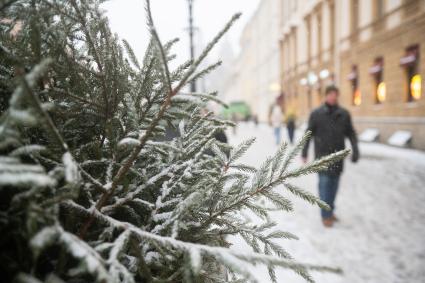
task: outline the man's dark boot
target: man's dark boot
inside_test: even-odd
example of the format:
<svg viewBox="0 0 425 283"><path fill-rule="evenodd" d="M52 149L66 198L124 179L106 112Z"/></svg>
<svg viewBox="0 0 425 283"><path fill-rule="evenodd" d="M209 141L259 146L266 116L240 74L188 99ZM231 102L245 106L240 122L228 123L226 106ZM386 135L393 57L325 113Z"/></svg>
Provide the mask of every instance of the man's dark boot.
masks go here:
<svg viewBox="0 0 425 283"><path fill-rule="evenodd" d="M339 222L339 218L338 218L333 214L331 217L332 221L335 222Z"/></svg>
<svg viewBox="0 0 425 283"><path fill-rule="evenodd" d="M322 222L325 227L330 228L333 226L333 222L334 222L331 216L330 218L326 218L322 219Z"/></svg>

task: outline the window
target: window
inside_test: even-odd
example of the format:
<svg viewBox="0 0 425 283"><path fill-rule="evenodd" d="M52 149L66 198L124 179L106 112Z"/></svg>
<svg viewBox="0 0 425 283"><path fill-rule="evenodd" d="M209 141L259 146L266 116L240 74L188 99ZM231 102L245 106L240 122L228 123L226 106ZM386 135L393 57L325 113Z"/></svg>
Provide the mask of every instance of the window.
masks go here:
<svg viewBox="0 0 425 283"><path fill-rule="evenodd" d="M421 97L421 86L422 84L421 75L417 74L411 78L409 87L412 100L419 100Z"/></svg>
<svg viewBox="0 0 425 283"><path fill-rule="evenodd" d="M379 19L383 17L384 16L385 4L385 0L374 0L374 15L375 19Z"/></svg>
<svg viewBox="0 0 425 283"><path fill-rule="evenodd" d="M309 63L308 64L312 63L311 62L312 56L312 43L313 45L312 39L312 35L313 35L312 31L311 16L309 15L305 18L305 22L307 30L306 37L307 35L307 59Z"/></svg>
<svg viewBox="0 0 425 283"><path fill-rule="evenodd" d="M354 106L358 106L361 105L362 101L361 92L359 88L359 84L358 71L357 65L353 65L351 69L351 71L348 76L348 80L350 81L352 93L352 103Z"/></svg>
<svg viewBox="0 0 425 283"><path fill-rule="evenodd" d="M381 81L378 84L377 82L376 97L376 103L379 104L385 101L386 97L386 86L385 82Z"/></svg>
<svg viewBox="0 0 425 283"><path fill-rule="evenodd" d="M319 61L323 60L322 59L322 17L319 10L317 14L317 46Z"/></svg>
<svg viewBox="0 0 425 283"><path fill-rule="evenodd" d="M372 0L373 10L372 8L373 16L373 28L374 32L378 32L382 31L385 27L386 23L385 18L385 0Z"/></svg>
<svg viewBox="0 0 425 283"><path fill-rule="evenodd" d="M413 45L406 48L405 56L400 59L400 64L405 70L406 85L407 99L408 102L412 102L420 99L422 95L421 90L422 81L421 76L419 73L419 45Z"/></svg>
<svg viewBox="0 0 425 283"><path fill-rule="evenodd" d="M350 21L351 27L351 32L352 34L357 32L358 27L359 11L359 0L351 0L351 23Z"/></svg>
<svg viewBox="0 0 425 283"><path fill-rule="evenodd" d="M379 104L383 103L386 99L386 85L383 79L383 73L384 61L382 57L379 57L374 60L374 62L373 66L369 69L369 73L373 76L374 82L374 90L375 104Z"/></svg>
<svg viewBox="0 0 425 283"><path fill-rule="evenodd" d="M330 36L331 44L329 44L333 47L335 43L335 5L332 1L330 4Z"/></svg>

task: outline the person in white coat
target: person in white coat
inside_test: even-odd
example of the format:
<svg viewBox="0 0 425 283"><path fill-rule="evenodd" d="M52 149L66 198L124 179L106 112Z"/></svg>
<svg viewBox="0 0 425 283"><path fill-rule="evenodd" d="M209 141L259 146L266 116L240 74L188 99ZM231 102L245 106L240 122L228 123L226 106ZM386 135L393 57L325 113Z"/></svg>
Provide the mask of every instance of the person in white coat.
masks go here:
<svg viewBox="0 0 425 283"><path fill-rule="evenodd" d="M279 145L281 142L281 129L283 117L283 114L280 106L278 102L274 103L271 109L270 118L270 124L273 128L275 137L276 144Z"/></svg>

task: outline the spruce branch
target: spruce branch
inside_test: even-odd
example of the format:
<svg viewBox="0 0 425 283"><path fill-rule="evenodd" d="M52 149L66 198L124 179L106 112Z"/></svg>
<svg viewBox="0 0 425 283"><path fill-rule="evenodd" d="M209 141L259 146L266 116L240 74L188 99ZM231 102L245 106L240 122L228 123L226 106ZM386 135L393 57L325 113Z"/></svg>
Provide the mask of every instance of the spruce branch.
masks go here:
<svg viewBox="0 0 425 283"><path fill-rule="evenodd" d="M138 70L141 70L141 68L136 56L133 50L128 42L129 41L127 41L123 39L122 41L127 53L129 56L132 63L136 66Z"/></svg>
<svg viewBox="0 0 425 283"><path fill-rule="evenodd" d="M13 3L19 1L17 0L7 0L3 2L0 7L0 12L1 12L6 9L13 4Z"/></svg>
<svg viewBox="0 0 425 283"><path fill-rule="evenodd" d="M168 66L167 60L163 46L158 35L153 21L150 4L150 0L145 0L146 6L146 10L148 22L148 27L149 25L150 32L156 44L156 47L159 52L160 56L159 56L162 62L162 66L164 74L164 76L166 80L166 85L168 89L169 96L171 96L173 92L173 89L170 77L170 72Z"/></svg>
<svg viewBox="0 0 425 283"><path fill-rule="evenodd" d="M219 61L215 63L208 66L202 70L201 70L197 73L193 75L189 80L188 78L188 82L190 85L190 83L195 81L201 78L206 76L206 75L210 73L216 69L220 66L222 65L222 61Z"/></svg>
<svg viewBox="0 0 425 283"><path fill-rule="evenodd" d="M275 156L268 161L264 162L263 167L256 171L252 190L245 193L242 197L238 198L224 206L211 215L202 225L207 226L218 219L219 217L224 215L244 206L261 215L266 213L250 201L259 196L265 196L280 208L289 211L293 210L290 202L278 194L271 190L282 183L294 194L310 202L326 209L328 206L316 197L285 182L290 178L317 172L327 169L329 165L343 159L349 154L350 150L343 150L300 167L289 172L283 169L276 175L270 172L270 165L276 167L275 163L277 163L283 158L283 154L287 147L283 144ZM306 133L294 149L288 153L282 168L286 168L303 146L309 137L309 133ZM242 144L230 154L230 161L237 160L249 147L254 140L248 140ZM264 183L267 178L271 178L269 182Z"/></svg>
<svg viewBox="0 0 425 283"><path fill-rule="evenodd" d="M27 93L33 104L33 105L40 114L45 122L46 129L50 132L56 143L64 152L67 152L69 149L67 145L57 129L49 115L43 107L41 102L37 96L34 93L31 88L36 82L39 76L46 71L47 68L52 61L51 59L46 59L40 63L32 72L24 77L21 76L20 81L24 92ZM19 91L19 88L16 90Z"/></svg>
<svg viewBox="0 0 425 283"><path fill-rule="evenodd" d="M350 154L351 150L345 149L329 155L313 161L298 168L288 172L282 172L282 181L291 178L295 178L300 176L319 172L328 169L328 167L336 162L344 159Z"/></svg>
<svg viewBox="0 0 425 283"><path fill-rule="evenodd" d="M102 82L103 89L102 94L105 105L105 117L108 117L108 112L109 114L110 108L109 101L107 93L107 83L105 78L104 69L102 63L101 58L98 52L98 48L95 43L95 41L88 27L88 24L85 17L79 7L75 0L71 0L70 2L77 14L78 19L81 25L82 29L84 33L89 47L94 57L94 59L98 68L99 72Z"/></svg>
<svg viewBox="0 0 425 283"><path fill-rule="evenodd" d="M297 155L304 147L307 142L311 137L311 132L309 131L307 131L302 137L295 147L290 152L285 159L281 168L281 172L285 172L292 161Z"/></svg>
<svg viewBox="0 0 425 283"><path fill-rule="evenodd" d="M156 127L164 115L171 103L171 98L178 93L187 82L187 81L212 48L224 34L240 16L240 14L234 15L225 27L213 40L202 53L189 70L178 85L173 89L170 81L168 67L163 48L158 47L160 50L164 71L166 76L169 92L161 105L157 114L148 127L144 135L139 139L140 144L136 146L127 160L114 177L112 183L108 192L103 194L96 204L96 209L99 210L103 207L114 193L118 185L124 178L148 140ZM150 1L146 0L146 7L149 20L150 30L158 45L158 46L162 46L156 33L156 30L152 20L150 8ZM94 220L94 215L87 220L78 233L81 238L84 238L89 228Z"/></svg>
<svg viewBox="0 0 425 283"><path fill-rule="evenodd" d="M41 116L45 123L43 123L46 129L50 134L49 136L53 137L57 145L64 152L64 156L69 155L69 162L75 162L75 158L70 154L69 147L58 130L50 116L47 112L43 107L41 102L37 95L32 91L32 87L42 74L47 70L48 66L52 63L52 59L46 59L35 67L33 71L24 77L21 76L20 80L22 89L29 97L32 102L32 105L37 111ZM92 181L92 183L103 190L103 186L102 186L88 173L77 164L78 169L81 173ZM18 92L20 91L19 86L16 91Z"/></svg>
<svg viewBox="0 0 425 283"><path fill-rule="evenodd" d="M101 105L93 101L90 101L83 98L79 96L66 91L59 88L54 87L44 92L48 92L51 91L55 93L64 95L84 103L93 107L93 109L98 110L103 110Z"/></svg>
<svg viewBox="0 0 425 283"><path fill-rule="evenodd" d="M154 279L148 266L144 258L144 255L142 254L140 245L135 237L131 237L130 240L132 247L137 255L140 261L139 270L140 268L139 274L145 279L147 283L151 283L155 280Z"/></svg>
<svg viewBox="0 0 425 283"><path fill-rule="evenodd" d="M241 13L236 13L225 26L213 39L202 52L199 56L193 63L190 69L188 70L178 86L177 85L177 89L181 89L186 83L187 81L193 74L202 61L204 60L211 50L218 42L223 36L241 16Z"/></svg>
<svg viewBox="0 0 425 283"><path fill-rule="evenodd" d="M104 215L94 208L88 210L76 204L72 201L67 201L65 205L79 211L84 211L85 214L94 213L97 220L103 222L120 229L130 231L134 236L144 240L152 241L161 246L166 247L170 247L187 252L194 250L214 256L232 269L235 268L240 271L234 263L239 262L259 263L269 265L278 266L293 270L302 276L309 282L314 282L306 270L329 271L327 272L341 273L340 268L331 268L323 266L304 264L298 263L294 261L278 257L253 252L239 251L221 247L215 247L181 241L171 237L162 236L145 231L129 223L120 222L109 216ZM231 258L231 261L226 260Z"/></svg>

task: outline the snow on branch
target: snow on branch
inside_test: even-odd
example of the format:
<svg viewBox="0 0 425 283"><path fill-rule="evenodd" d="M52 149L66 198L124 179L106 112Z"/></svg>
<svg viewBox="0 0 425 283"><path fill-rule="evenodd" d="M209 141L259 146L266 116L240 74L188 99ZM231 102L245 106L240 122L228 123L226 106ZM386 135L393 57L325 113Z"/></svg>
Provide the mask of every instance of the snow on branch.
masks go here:
<svg viewBox="0 0 425 283"><path fill-rule="evenodd" d="M202 265L202 254L212 256L217 260L221 262L231 270L241 271L241 263L245 266L243 274L255 280L255 272L249 265L260 263L260 264L277 266L295 271L303 277L309 282L314 282L308 274L308 270L325 271L339 273L342 271L338 268L330 268L325 266L305 264L300 263L280 257L245 251L229 249L230 248L217 247L181 241L171 237L167 237L145 231L137 227L130 223L122 222L101 213L94 208L88 210L78 205L71 201L67 201L66 204L73 208L81 211L86 214L94 213L95 217L102 222L107 223L113 227L129 231L135 236L143 239L152 241L164 247L172 247L183 252L188 254L191 258L191 266L197 269ZM277 236L272 234L270 237Z"/></svg>
<svg viewBox="0 0 425 283"><path fill-rule="evenodd" d="M0 186L8 186L13 185L13 186L30 188L31 187L47 187L56 185L56 180L46 174L44 168L38 165L34 165L21 163L19 159L12 157L5 157L1 156L0 159Z"/></svg>
<svg viewBox="0 0 425 283"><path fill-rule="evenodd" d="M67 152L63 155L62 160L65 170L65 178L67 182L72 184L76 184L78 183L80 179L80 175L78 170L78 166L73 158L69 152Z"/></svg>
<svg viewBox="0 0 425 283"><path fill-rule="evenodd" d="M59 225L55 225L46 227L36 234L31 240L30 245L37 257L41 252L48 247L55 244L60 244L74 257L79 260L84 264L84 269L95 277L97 282L109 282L110 277L106 269L104 260L99 256L97 252L86 243L74 235L67 232Z"/></svg>

